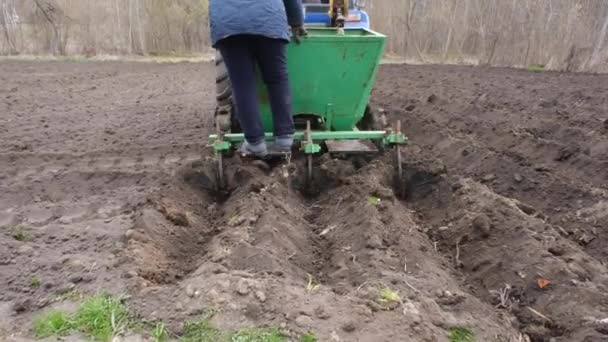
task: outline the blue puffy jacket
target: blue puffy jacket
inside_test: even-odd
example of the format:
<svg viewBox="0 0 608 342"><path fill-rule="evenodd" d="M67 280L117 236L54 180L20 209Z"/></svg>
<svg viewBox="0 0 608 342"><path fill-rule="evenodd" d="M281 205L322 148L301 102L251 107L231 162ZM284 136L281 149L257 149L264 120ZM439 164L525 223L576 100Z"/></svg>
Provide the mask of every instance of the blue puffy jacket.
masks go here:
<svg viewBox="0 0 608 342"><path fill-rule="evenodd" d="M270 38L290 40L289 27L299 26L303 25L303 20L302 0L210 0L210 22L212 45L215 47L218 41L233 35L243 34L262 35Z"/></svg>

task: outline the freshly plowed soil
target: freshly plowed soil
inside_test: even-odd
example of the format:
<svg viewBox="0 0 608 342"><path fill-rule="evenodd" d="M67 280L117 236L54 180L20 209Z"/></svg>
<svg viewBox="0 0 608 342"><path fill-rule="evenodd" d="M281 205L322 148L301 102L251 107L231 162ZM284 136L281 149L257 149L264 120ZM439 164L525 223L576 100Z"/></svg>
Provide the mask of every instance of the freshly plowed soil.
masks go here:
<svg viewBox="0 0 608 342"><path fill-rule="evenodd" d="M177 335L185 322L214 310L212 323L223 330L262 325L279 327L294 340L311 331L322 341L449 341L449 332L462 327L474 332L476 341L608 341L608 251L605 246L608 223L608 76L526 72L519 70L440 66L383 66L372 98L375 111L393 121L400 120L412 143L401 152L406 172L407 198L395 197L393 151L369 159L333 159L326 155L316 159L316 190L312 196L304 181L301 157L271 166L234 157L227 160L229 195L217 197L210 171L214 161L205 143L212 126L214 69L212 64L1 62L0 73L0 340L22 340L31 337L31 318L40 311L67 304L74 293L92 294L100 290L129 294L127 305L145 321L162 320Z"/></svg>

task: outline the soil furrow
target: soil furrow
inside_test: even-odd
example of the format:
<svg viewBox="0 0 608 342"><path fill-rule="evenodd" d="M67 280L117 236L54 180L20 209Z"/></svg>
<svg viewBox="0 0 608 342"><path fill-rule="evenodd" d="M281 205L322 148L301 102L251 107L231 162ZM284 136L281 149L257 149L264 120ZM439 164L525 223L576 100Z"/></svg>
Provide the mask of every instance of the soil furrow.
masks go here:
<svg viewBox="0 0 608 342"><path fill-rule="evenodd" d="M10 84L0 96L0 279L0 340L9 335L31 336L31 319L41 311L72 305L71 299L105 290L117 295L127 292L127 305L145 321L163 321L173 333L180 334L184 323L216 311L210 323L220 329L267 326L279 327L295 341L305 332L313 332L320 341L449 341L450 333L473 333L477 341L606 341L608 309L605 228L608 224L607 163L608 158L607 76L528 72L515 70L445 66L382 66L373 97L376 110L393 122L400 119L413 144L404 150L408 190L405 202L393 196L390 155L374 159L333 159L327 156L316 158L316 196L303 196L302 161L296 156L290 165L267 165L228 158L230 198L213 196L206 140L213 111L214 64L60 63L7 61L0 64L0 76Z"/></svg>

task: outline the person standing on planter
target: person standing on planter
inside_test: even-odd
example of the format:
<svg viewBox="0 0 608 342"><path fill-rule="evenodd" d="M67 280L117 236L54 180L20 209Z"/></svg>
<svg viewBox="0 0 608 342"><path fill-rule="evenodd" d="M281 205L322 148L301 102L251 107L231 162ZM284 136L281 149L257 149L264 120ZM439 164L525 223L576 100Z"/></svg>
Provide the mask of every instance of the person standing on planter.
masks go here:
<svg viewBox="0 0 608 342"><path fill-rule="evenodd" d="M287 64L287 47L291 35L298 44L301 37L305 35L302 0L210 0L209 10L212 46L220 51L232 84L233 97L236 108L236 115L245 136L245 140L241 148L241 153L261 158L268 154L257 95L255 70L258 66L268 91L273 117L275 144L276 149L282 152L290 152L293 144L294 125Z"/></svg>

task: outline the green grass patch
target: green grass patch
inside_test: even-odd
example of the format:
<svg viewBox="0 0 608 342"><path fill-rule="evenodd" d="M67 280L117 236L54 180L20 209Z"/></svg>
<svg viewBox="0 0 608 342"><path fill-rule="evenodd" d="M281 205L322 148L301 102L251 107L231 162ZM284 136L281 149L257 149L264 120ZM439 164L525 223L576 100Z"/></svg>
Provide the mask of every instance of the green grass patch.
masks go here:
<svg viewBox="0 0 608 342"><path fill-rule="evenodd" d="M201 320L193 322L187 322L184 328L184 333L179 342L282 342L287 341L286 336L279 330L275 328L247 328L239 330L235 332L230 332L222 331L216 328L209 322L209 318L205 318ZM303 340L307 342L317 340Z"/></svg>
<svg viewBox="0 0 608 342"><path fill-rule="evenodd" d="M538 72L542 72L546 70L544 65L532 65L527 68L529 70L527 71Z"/></svg>
<svg viewBox="0 0 608 342"><path fill-rule="evenodd" d="M395 291L387 287L384 288L380 290L379 299L380 303L387 304L392 303L401 302L401 298L398 291Z"/></svg>
<svg viewBox="0 0 608 342"><path fill-rule="evenodd" d="M72 314L61 311L50 311L35 318L33 326L34 333L37 338L55 337L60 338L78 331L94 341L110 342L115 337L130 331L148 331L149 339L155 342L168 342L171 336L164 323L158 323L154 326L138 321L129 313L128 309L121 299L104 294L100 294L86 299L82 302L76 312ZM287 342L287 338L278 328L247 328L236 331L223 331L213 326L209 321L215 312L210 311L198 321L186 322L182 336L178 340L182 342ZM301 342L316 342L317 340L311 333L302 337Z"/></svg>
<svg viewBox="0 0 608 342"><path fill-rule="evenodd" d="M74 323L78 330L97 340L104 341L109 341L115 336L121 333L128 327L130 315L127 308L120 299L101 294L84 301L76 313L74 319Z"/></svg>
<svg viewBox="0 0 608 342"><path fill-rule="evenodd" d="M11 235L15 240L23 242L31 241L32 239L31 235L29 234L23 225L17 225L11 229Z"/></svg>
<svg viewBox="0 0 608 342"><path fill-rule="evenodd" d="M309 333L306 334L302 336L301 337L299 341L302 342L318 342L318 340L314 334L309 332Z"/></svg>
<svg viewBox="0 0 608 342"><path fill-rule="evenodd" d="M370 196L368 199L368 203L373 206L378 206L380 204L381 200L381 199L375 196Z"/></svg>
<svg viewBox="0 0 608 342"><path fill-rule="evenodd" d="M231 334L230 339L231 342L281 342L286 341L286 337L279 330L275 328L250 328L248 329L243 329L235 333Z"/></svg>
<svg viewBox="0 0 608 342"><path fill-rule="evenodd" d="M123 332L128 328L131 322L130 315L127 308L120 299L104 294L100 294L85 300L74 314L70 314L60 311L52 311L38 317L34 321L34 332L37 337L41 338L54 336L59 337L68 335L73 332L78 331L86 335L94 340L106 342Z"/></svg>
<svg viewBox="0 0 608 342"><path fill-rule="evenodd" d="M152 332L151 336L154 342L164 342L168 341L169 337L169 334L164 324L165 323L157 323L153 331Z"/></svg>
<svg viewBox="0 0 608 342"><path fill-rule="evenodd" d="M30 287L35 289L40 287L41 286L41 282L39 278L33 278L30 283Z"/></svg>
<svg viewBox="0 0 608 342"><path fill-rule="evenodd" d="M34 320L34 333L37 338L44 338L54 336L60 337L62 336L66 336L72 331L73 323L69 315L61 311L50 311L46 313L38 316Z"/></svg>
<svg viewBox="0 0 608 342"><path fill-rule="evenodd" d="M180 342L205 342L220 341L225 340L221 331L217 329L210 324L208 320L205 319L197 322L187 322L184 328L184 332Z"/></svg>
<svg viewBox="0 0 608 342"><path fill-rule="evenodd" d="M475 336L474 332L469 329L461 327L454 327L449 330L449 341L452 342L475 342Z"/></svg>

